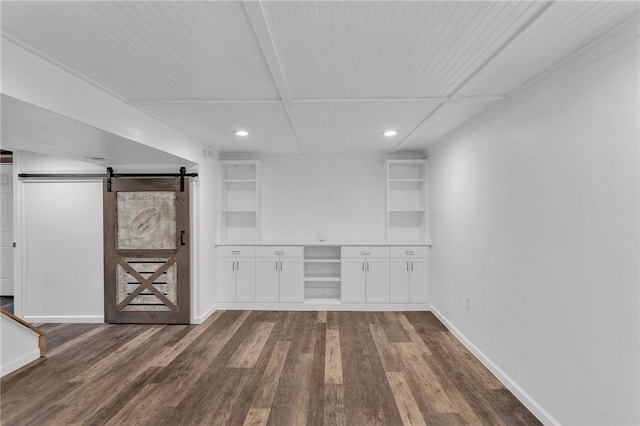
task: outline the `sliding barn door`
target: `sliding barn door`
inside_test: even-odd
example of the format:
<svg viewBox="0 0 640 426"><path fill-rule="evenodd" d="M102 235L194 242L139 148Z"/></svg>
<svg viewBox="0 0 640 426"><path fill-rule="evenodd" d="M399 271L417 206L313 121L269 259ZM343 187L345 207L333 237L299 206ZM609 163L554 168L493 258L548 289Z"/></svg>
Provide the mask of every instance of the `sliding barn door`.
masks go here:
<svg viewBox="0 0 640 426"><path fill-rule="evenodd" d="M116 178L111 181L110 192L106 179L104 185L104 219L105 311L105 321L111 323L149 323L186 324L190 321L189 226L189 183L185 184L181 191L180 178Z"/></svg>

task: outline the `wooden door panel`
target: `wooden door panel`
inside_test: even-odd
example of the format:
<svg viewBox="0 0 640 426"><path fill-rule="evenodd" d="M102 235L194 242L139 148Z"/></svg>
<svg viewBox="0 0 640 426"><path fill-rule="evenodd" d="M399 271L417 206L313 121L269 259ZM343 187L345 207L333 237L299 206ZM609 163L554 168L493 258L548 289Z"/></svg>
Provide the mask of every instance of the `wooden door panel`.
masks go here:
<svg viewBox="0 0 640 426"><path fill-rule="evenodd" d="M110 192L104 184L105 288L105 321L115 323L190 323L189 225L189 185L184 185L184 190L180 190L180 181L176 178L118 178L112 180Z"/></svg>

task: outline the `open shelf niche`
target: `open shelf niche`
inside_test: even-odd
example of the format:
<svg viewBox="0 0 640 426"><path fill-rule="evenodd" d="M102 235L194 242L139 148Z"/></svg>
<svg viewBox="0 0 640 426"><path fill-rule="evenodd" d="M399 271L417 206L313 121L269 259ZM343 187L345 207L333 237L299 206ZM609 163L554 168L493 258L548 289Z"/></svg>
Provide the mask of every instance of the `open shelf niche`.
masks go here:
<svg viewBox="0 0 640 426"><path fill-rule="evenodd" d="M254 242L260 239L259 191L259 161L220 161L220 230L219 234L222 242Z"/></svg>
<svg viewBox="0 0 640 426"><path fill-rule="evenodd" d="M340 263L340 246L305 246L304 249L304 282L305 302L310 303L340 303L341 274Z"/></svg>
<svg viewBox="0 0 640 426"><path fill-rule="evenodd" d="M427 193L426 160L387 160L387 242L409 242L422 243L426 241L428 232L427 207Z"/></svg>

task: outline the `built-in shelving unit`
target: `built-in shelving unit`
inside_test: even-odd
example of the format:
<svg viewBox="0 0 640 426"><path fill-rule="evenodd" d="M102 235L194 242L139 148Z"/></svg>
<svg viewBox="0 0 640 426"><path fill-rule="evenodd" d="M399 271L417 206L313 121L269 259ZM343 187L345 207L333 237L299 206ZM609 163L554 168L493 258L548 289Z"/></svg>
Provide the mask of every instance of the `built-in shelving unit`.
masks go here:
<svg viewBox="0 0 640 426"><path fill-rule="evenodd" d="M254 242L260 240L260 220L259 207L260 203L259 190L259 161L220 161L220 223L219 230L220 240L224 242Z"/></svg>
<svg viewBox="0 0 640 426"><path fill-rule="evenodd" d="M340 260L340 246L304 246L304 262L305 266L304 270L305 300L306 303L340 303L340 285L341 281Z"/></svg>
<svg viewBox="0 0 640 426"><path fill-rule="evenodd" d="M427 203L426 160L387 160L387 242L414 242L418 243L426 241L428 232Z"/></svg>

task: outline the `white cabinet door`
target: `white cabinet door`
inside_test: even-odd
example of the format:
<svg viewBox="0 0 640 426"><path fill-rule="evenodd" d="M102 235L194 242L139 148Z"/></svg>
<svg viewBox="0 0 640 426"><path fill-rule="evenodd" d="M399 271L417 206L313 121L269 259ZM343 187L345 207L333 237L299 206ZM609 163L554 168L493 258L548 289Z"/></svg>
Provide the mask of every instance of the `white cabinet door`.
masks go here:
<svg viewBox="0 0 640 426"><path fill-rule="evenodd" d="M237 279L236 283L237 287L237 302L255 302L255 259L238 259L236 265L236 271Z"/></svg>
<svg viewBox="0 0 640 426"><path fill-rule="evenodd" d="M236 259L220 258L218 262L218 300L221 302L236 302L236 276L235 265Z"/></svg>
<svg viewBox="0 0 640 426"><path fill-rule="evenodd" d="M410 303L429 303L429 289L430 285L429 260L425 258L420 259L410 259Z"/></svg>
<svg viewBox="0 0 640 426"><path fill-rule="evenodd" d="M256 273L255 296L255 302L278 302L280 297L279 294L279 275L278 258L258 258L256 261Z"/></svg>
<svg viewBox="0 0 640 426"><path fill-rule="evenodd" d="M374 258L366 260L366 303L389 303L389 259L377 259Z"/></svg>
<svg viewBox="0 0 640 426"><path fill-rule="evenodd" d="M391 262L390 285L390 301L393 303L409 303L410 299L410 267L409 258L404 259L392 259Z"/></svg>
<svg viewBox="0 0 640 426"><path fill-rule="evenodd" d="M281 259L280 274L280 302L302 302L304 298L304 265L302 259Z"/></svg>
<svg viewBox="0 0 640 426"><path fill-rule="evenodd" d="M365 303L365 260L356 258L354 259L343 259L341 263L341 277L341 299L343 303Z"/></svg>

